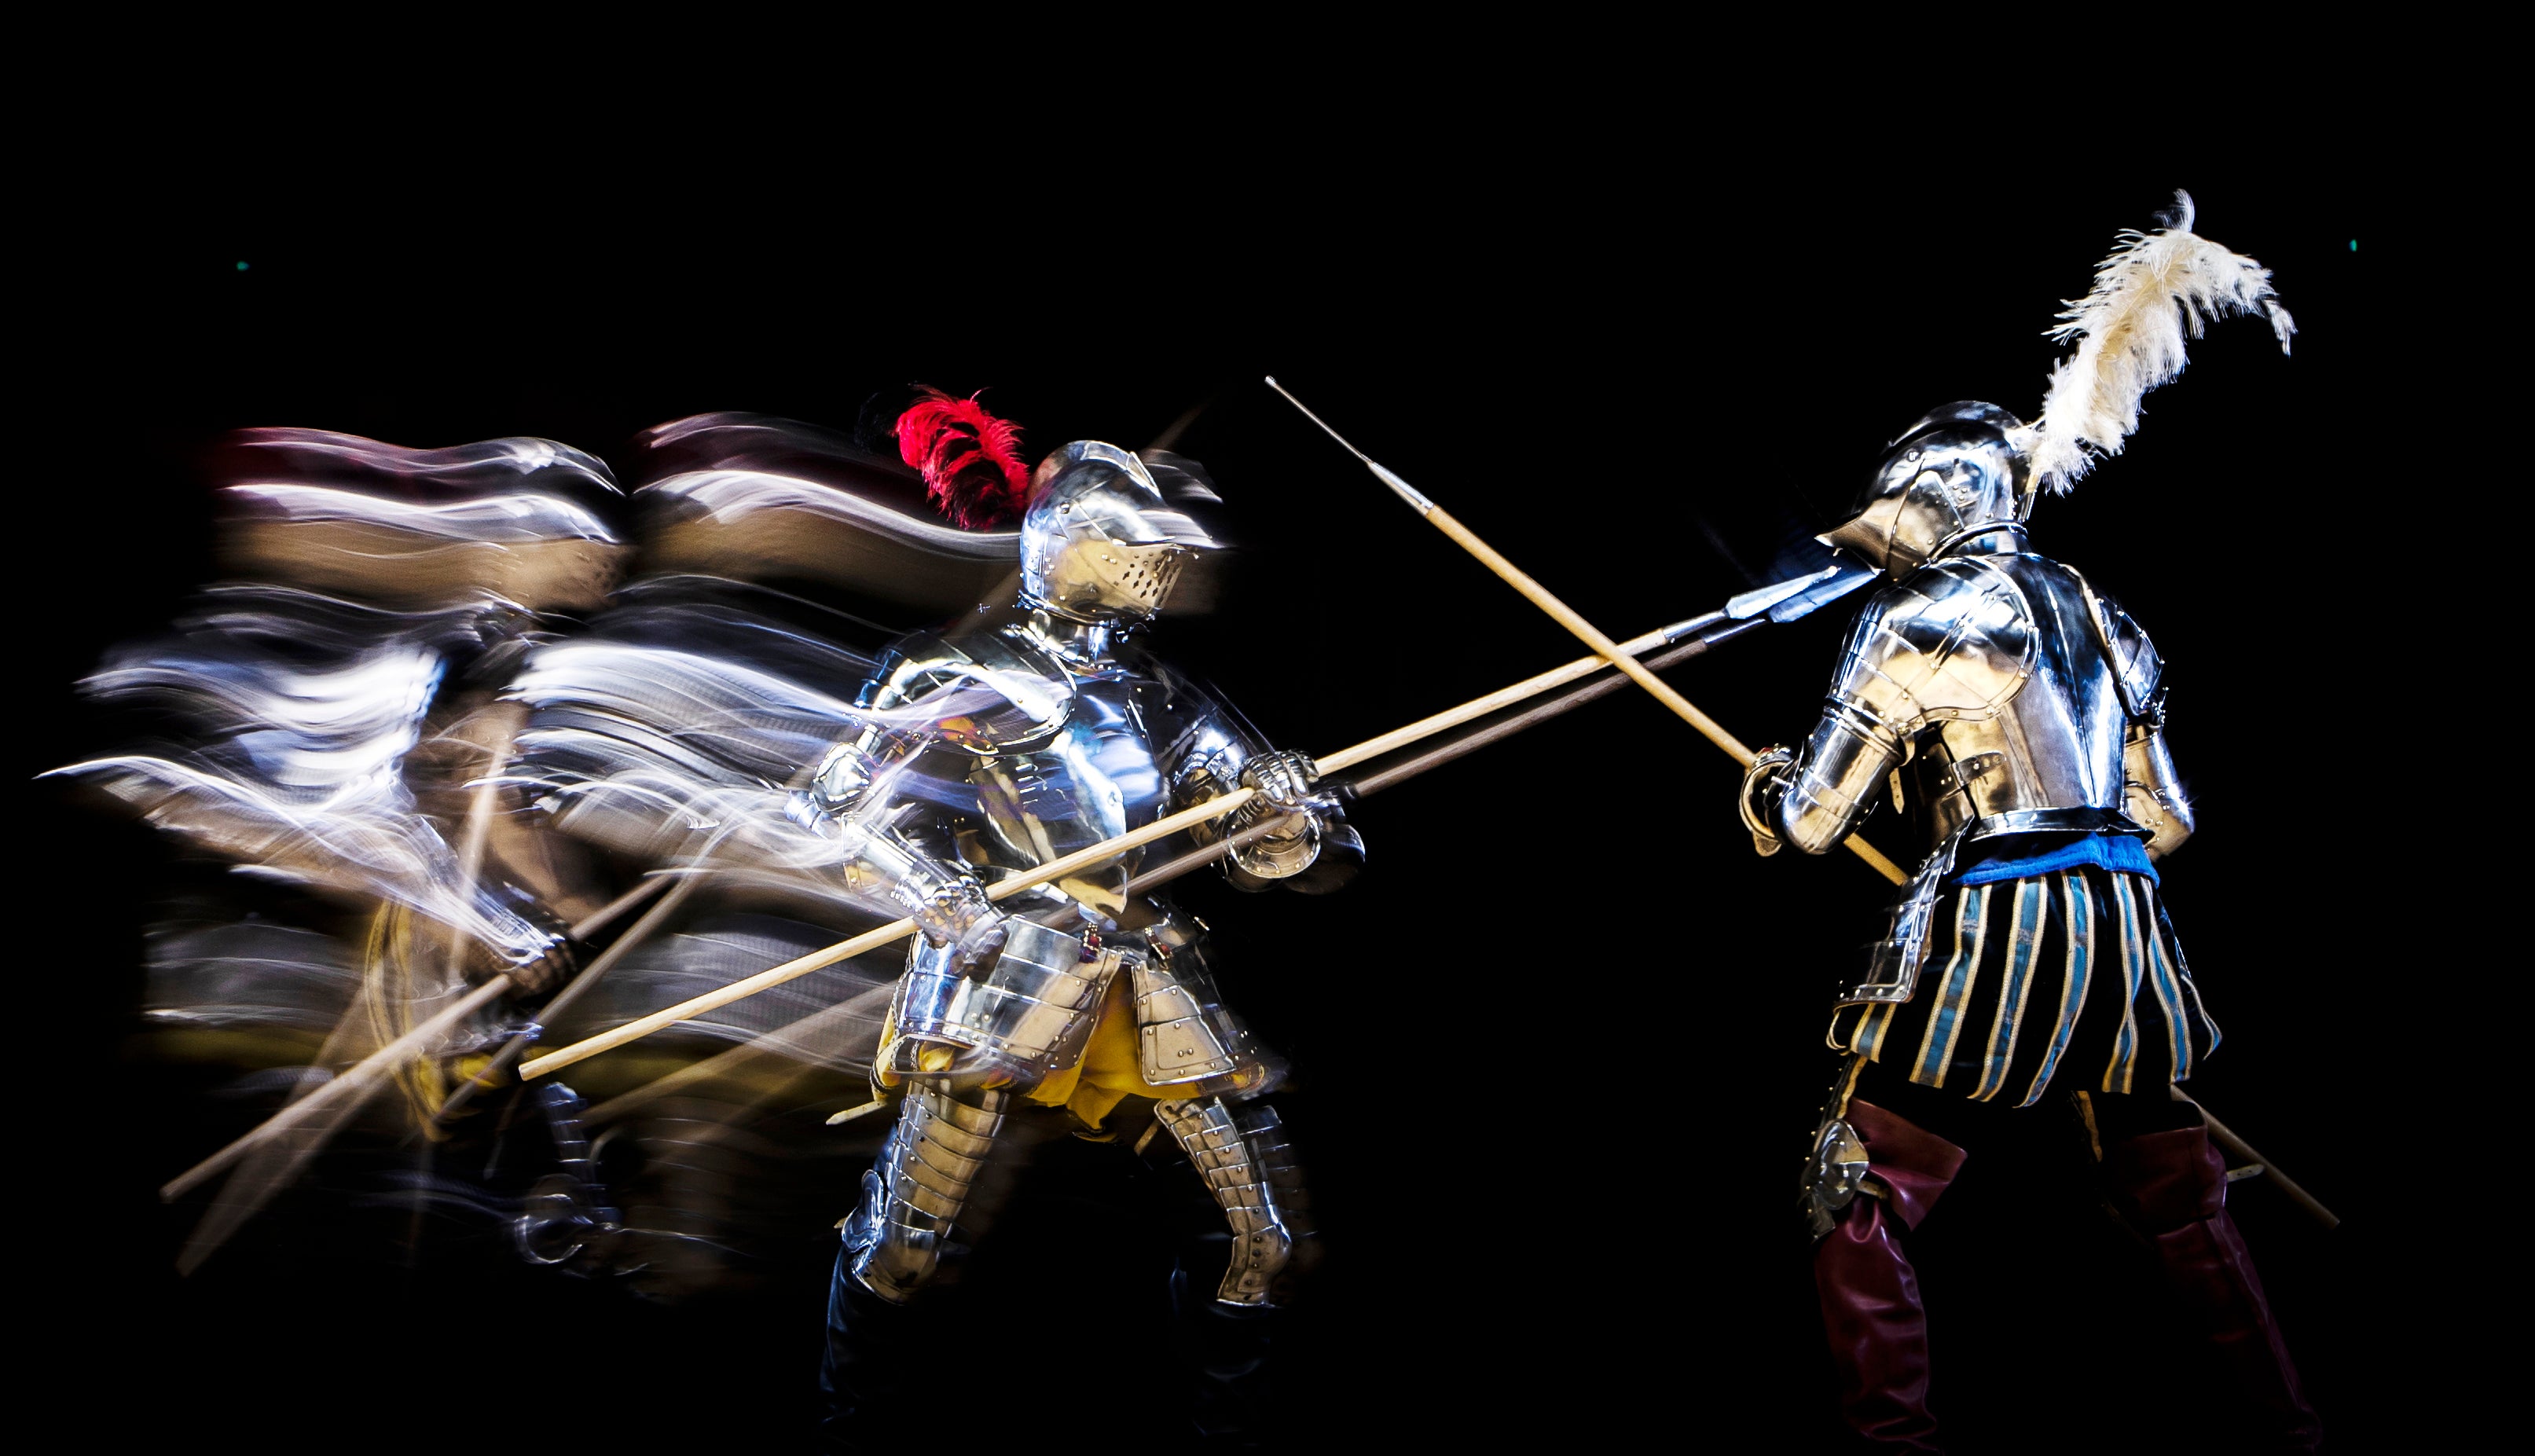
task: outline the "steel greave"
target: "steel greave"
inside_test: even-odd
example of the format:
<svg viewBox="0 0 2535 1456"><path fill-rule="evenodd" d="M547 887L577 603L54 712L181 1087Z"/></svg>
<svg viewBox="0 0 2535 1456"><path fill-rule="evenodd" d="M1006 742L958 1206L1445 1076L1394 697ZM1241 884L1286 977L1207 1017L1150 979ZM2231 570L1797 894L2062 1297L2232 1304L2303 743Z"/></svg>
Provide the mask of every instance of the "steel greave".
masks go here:
<svg viewBox="0 0 2535 1456"><path fill-rule="evenodd" d="M1155 1105L1154 1115L1191 1160L1225 1216L1233 1237L1230 1261L1215 1298L1222 1304L1256 1306L1270 1305L1270 1285L1290 1257L1293 1240L1277 1205L1271 1176L1288 1159L1280 1122L1271 1109L1255 1106L1238 1115L1219 1096L1201 1099L1165 1101Z"/></svg>
<svg viewBox="0 0 2535 1456"><path fill-rule="evenodd" d="M1001 1127L1008 1093L979 1090L965 1102L934 1087L916 1086L908 1092L897 1121L874 1167L863 1176L864 1201L848 1221L844 1237L848 1268L858 1282L884 1300L902 1304L931 1280L939 1266L941 1250Z"/></svg>

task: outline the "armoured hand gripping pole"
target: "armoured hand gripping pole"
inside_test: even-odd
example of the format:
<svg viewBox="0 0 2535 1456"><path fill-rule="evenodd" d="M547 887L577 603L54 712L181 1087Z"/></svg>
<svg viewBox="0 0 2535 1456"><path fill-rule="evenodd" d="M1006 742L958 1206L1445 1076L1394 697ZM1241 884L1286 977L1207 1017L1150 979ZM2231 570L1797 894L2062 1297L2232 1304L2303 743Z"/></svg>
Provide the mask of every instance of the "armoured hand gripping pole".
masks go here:
<svg viewBox="0 0 2535 1456"><path fill-rule="evenodd" d="M1293 1241L1277 1205L1272 1177L1285 1146L1281 1126L1272 1109L1258 1105L1236 1110L1216 1096L1202 1099L1166 1101L1154 1106L1154 1116L1184 1150L1225 1215L1233 1235L1232 1256L1215 1298L1226 1304L1269 1305L1271 1284L1290 1256Z"/></svg>
<svg viewBox="0 0 2535 1456"><path fill-rule="evenodd" d="M1364 462L1373 473L1421 516L1489 568L1494 573L1700 733L1748 769L1756 760L1755 753L1636 659L1626 646L1614 641L1406 481L1353 446L1269 376L1266 382L1340 445ZM1907 878L1898 866L1861 838L1850 835L1843 844L1894 884L1904 883Z"/></svg>

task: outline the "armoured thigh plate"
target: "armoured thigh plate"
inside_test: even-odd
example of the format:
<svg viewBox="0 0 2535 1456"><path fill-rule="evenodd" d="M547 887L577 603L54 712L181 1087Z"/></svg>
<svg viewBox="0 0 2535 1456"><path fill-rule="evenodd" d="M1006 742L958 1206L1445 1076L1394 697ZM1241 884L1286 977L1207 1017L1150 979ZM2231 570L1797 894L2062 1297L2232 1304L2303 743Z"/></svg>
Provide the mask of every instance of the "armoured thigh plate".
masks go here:
<svg viewBox="0 0 2535 1456"><path fill-rule="evenodd" d="M910 952L908 969L899 986L892 1015L893 1039L883 1056L885 1069L901 1076L1000 1070L1024 1089L1077 1063L1091 1030L1102 994L1123 965L1139 966L1146 959L1142 951L1118 947L1090 948L1082 939L1016 919L1001 951L983 978L962 974L952 961L952 950L919 940Z"/></svg>
<svg viewBox="0 0 2535 1456"><path fill-rule="evenodd" d="M1143 1078L1151 1085L1168 1086L1201 1081L1259 1066L1246 1031L1221 1003L1210 974L1193 943L1173 953L1162 940L1154 941L1158 953L1137 963L1131 972Z"/></svg>

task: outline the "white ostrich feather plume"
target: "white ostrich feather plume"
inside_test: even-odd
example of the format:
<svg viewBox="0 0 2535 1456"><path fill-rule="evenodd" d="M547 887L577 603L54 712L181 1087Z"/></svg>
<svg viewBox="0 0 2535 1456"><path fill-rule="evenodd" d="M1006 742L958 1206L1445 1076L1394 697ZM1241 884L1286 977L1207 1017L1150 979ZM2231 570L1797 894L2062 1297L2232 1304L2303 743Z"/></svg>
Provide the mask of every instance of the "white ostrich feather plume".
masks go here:
<svg viewBox="0 0 2535 1456"><path fill-rule="evenodd" d="M2261 311L2269 320L2285 355L2296 326L2271 289L2269 272L2255 261L2193 233L2194 207L2189 194L2178 190L2176 210L2159 217L2166 225L2150 233L2125 229L2084 298L2068 304L2050 337L2078 347L2054 367L2042 412L2013 442L2031 458L2033 488L2064 494L2102 457L2118 454L2136 425L2143 394L2176 378L2185 366L2187 337L2199 337L2207 320Z"/></svg>

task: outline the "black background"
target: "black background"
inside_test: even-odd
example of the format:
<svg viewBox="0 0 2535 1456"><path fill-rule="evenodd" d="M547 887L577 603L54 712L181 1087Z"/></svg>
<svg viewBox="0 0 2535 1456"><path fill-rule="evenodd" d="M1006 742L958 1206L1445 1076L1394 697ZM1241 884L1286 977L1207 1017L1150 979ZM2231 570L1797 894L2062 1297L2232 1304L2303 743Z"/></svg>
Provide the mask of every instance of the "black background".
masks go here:
<svg viewBox="0 0 2535 1456"><path fill-rule="evenodd" d="M2009 189L1991 161L1913 153L1828 165L1820 152L1689 163L1659 129L1506 129L1458 142L1399 118L1272 151L1000 173L985 157L827 167L683 152L585 191L571 157L536 147L441 171L394 156L195 159L118 184L110 238L53 281L55 429L26 458L19 668L30 772L102 748L67 687L109 643L160 626L209 572L204 447L233 427L307 424L419 447L540 434L621 460L641 428L705 409L746 409L848 427L865 398L918 380L985 396L1039 452L1076 437L1138 445L1211 400L1181 446L1222 482L1245 553L1223 611L1157 637L1284 744L1332 749L1576 655L1576 643L1407 511L1258 382L1268 371L1615 637L1702 611L1769 571L1787 531L1843 503L1891 432L1935 402L1970 395L2030 411L2055 352L2041 331L2122 227L2194 188L2203 233L2265 261L2304 331L2283 360L2258 322L2217 327L2122 457L2036 514L2034 540L2127 602L2173 664L2172 742L2203 825L2165 882L2225 1047L2194 1090L2345 1218L2326 1235L2258 1180L2232 1199L2326 1419L2351 1446L2445 1425L2440 1259L2427 1257L2422 1122L2384 1089L2437 1016L2404 890L2356 868L2351 747L2325 725L2366 698L2349 634L2319 629L2318 575L2376 543L2336 500L2343 434L2380 389L2369 180L2359 172L2180 163ZM1852 858L1755 860L1732 812L1733 764L1632 693L1367 803L1368 873L1329 899L1189 891L1220 934L1232 997L1298 1067L1281 1105L1311 1168L1328 1251L1292 1337L1287 1418L1299 1441L1396 1435L1453 1443L1751 1431L1799 1450L1835 1435L1793 1202L1795 1165L1827 1070L1821 1010L1887 891ZM491 1266L404 1268L348 1241L249 1249L179 1282L167 1265L193 1210L158 1208L151 1189L210 1144L167 1133L166 1088L127 1054L143 922L171 858L140 829L38 796L28 914L60 1067L30 1091L40 1230L20 1257L59 1281L66 1369L113 1396L101 1419L163 1436L295 1433L385 1448L546 1437L653 1450L691 1433L797 1447L807 1420L828 1231L805 1227L796 1265L739 1301L664 1311ZM2213 1416L2203 1381L2101 1214L2033 1160L1969 1171L1920 1244L1938 1339L1939 1406L1971 1449L2189 1448ZM1074 1157L998 1229L1006 1284L944 1366L963 1382L1010 1361L1001 1393L944 1398L946 1441L989 1411L1134 1441L1160 1360L1160 1248L1101 1189L1126 1169ZM1749 743L1788 741L1809 727L1844 610L1726 648L1675 680Z"/></svg>

